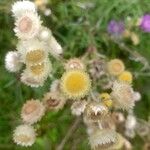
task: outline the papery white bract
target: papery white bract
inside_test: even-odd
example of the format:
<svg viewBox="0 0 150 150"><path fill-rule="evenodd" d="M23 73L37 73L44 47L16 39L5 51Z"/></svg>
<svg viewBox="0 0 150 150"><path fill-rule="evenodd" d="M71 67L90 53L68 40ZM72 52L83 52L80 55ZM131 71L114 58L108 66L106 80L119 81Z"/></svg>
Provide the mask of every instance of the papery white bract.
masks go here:
<svg viewBox="0 0 150 150"><path fill-rule="evenodd" d="M31 12L36 13L37 9L36 11L36 6L33 2L26 0L22 0L24 1L19 1L15 2L12 6L12 12L15 17L20 17L23 13L27 12Z"/></svg>
<svg viewBox="0 0 150 150"><path fill-rule="evenodd" d="M20 56L18 52L16 51L10 51L6 54L5 59L5 67L8 71L12 72L16 72L20 70L22 65L22 63L20 61Z"/></svg>
<svg viewBox="0 0 150 150"><path fill-rule="evenodd" d="M13 135L13 139L15 143L22 146L27 146L25 147L33 145L34 141L35 143L35 138L36 136L34 128L32 126L24 124L25 125L21 125L16 128Z"/></svg>

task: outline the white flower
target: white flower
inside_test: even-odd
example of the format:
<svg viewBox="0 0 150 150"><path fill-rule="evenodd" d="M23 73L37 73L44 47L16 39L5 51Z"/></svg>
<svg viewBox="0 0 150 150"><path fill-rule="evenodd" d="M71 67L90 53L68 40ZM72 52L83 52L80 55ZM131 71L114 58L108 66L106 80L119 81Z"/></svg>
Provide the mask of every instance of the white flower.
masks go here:
<svg viewBox="0 0 150 150"><path fill-rule="evenodd" d="M111 130L98 130L89 136L89 140L91 147L93 150L98 149L96 150L101 149L106 148L106 149L111 147L115 143L117 139L117 135L115 131Z"/></svg>
<svg viewBox="0 0 150 150"><path fill-rule="evenodd" d="M43 27L42 27L40 31L39 36L40 40L42 40L48 42L48 39L49 41L52 36L52 34L51 30L47 29L49 28Z"/></svg>
<svg viewBox="0 0 150 150"><path fill-rule="evenodd" d="M46 61L48 57L48 53L47 48L44 42L39 41L41 40L35 39L31 39L33 40L24 41L20 41L17 46L17 49L21 55L21 61L26 64L33 65L41 63L45 61L45 59Z"/></svg>
<svg viewBox="0 0 150 150"><path fill-rule="evenodd" d="M90 120L94 122L97 121L101 120L107 116L108 114L108 108L104 105L100 103L96 102L92 101L94 102L91 102L88 104L87 105L84 113L86 117Z"/></svg>
<svg viewBox="0 0 150 150"><path fill-rule="evenodd" d="M59 94L61 93L57 91L58 92L49 92L44 95L43 102L47 110L52 111L57 111L63 108L66 103L66 100L63 95Z"/></svg>
<svg viewBox="0 0 150 150"><path fill-rule="evenodd" d="M36 13L37 9L36 11L36 7L34 3L26 0L22 0L24 1L19 1L15 2L12 6L12 10L13 14L15 17L19 17L26 12L31 12Z"/></svg>
<svg viewBox="0 0 150 150"><path fill-rule="evenodd" d="M135 101L140 101L141 99L141 94L138 92L134 92L134 95L133 96Z"/></svg>
<svg viewBox="0 0 150 150"><path fill-rule="evenodd" d="M18 52L16 51L10 51L6 54L5 59L5 66L8 71L12 72L16 72L20 70L22 65L20 61L20 56Z"/></svg>
<svg viewBox="0 0 150 150"><path fill-rule="evenodd" d="M118 81L114 82L112 89L112 91L111 95L113 99L114 105L114 107L123 109L124 110L128 110L133 109L134 105L135 105L133 95L134 93L132 88L130 84L123 82L116 82Z"/></svg>
<svg viewBox="0 0 150 150"><path fill-rule="evenodd" d="M25 13L20 17L16 20L15 24L16 26L14 30L16 34L16 36L20 39L26 40L27 39L31 39L37 36L40 30L41 24L40 17L36 14L31 12L27 12Z"/></svg>
<svg viewBox="0 0 150 150"><path fill-rule="evenodd" d="M40 79L40 80L36 78L35 78L32 76L28 74L26 73L28 72L23 72L21 75L21 82L27 85L27 86L36 87L36 88L40 86L43 86L44 82L44 79Z"/></svg>
<svg viewBox="0 0 150 150"><path fill-rule="evenodd" d="M76 101L72 104L71 109L71 111L73 115L80 116L84 111L86 107L87 103L87 101L83 100L79 100L81 101Z"/></svg>
<svg viewBox="0 0 150 150"><path fill-rule="evenodd" d="M23 71L30 76L31 76L36 79L42 80L46 80L50 74L51 70L52 70L52 66L50 61L48 60L46 61L45 62L34 65L27 65L26 69Z"/></svg>
<svg viewBox="0 0 150 150"><path fill-rule="evenodd" d="M51 13L51 9L45 9L44 14L46 16L50 16L52 12Z"/></svg>
<svg viewBox="0 0 150 150"><path fill-rule="evenodd" d="M21 117L23 120L23 122L30 124L32 124L38 122L43 116L45 112L45 108L43 104L38 100L34 100L32 99L28 101L23 105L21 113Z"/></svg>
<svg viewBox="0 0 150 150"><path fill-rule="evenodd" d="M33 127L29 125L21 125L17 127L14 132L13 137L14 142L19 145L24 146L30 146L34 144L36 136L35 131Z"/></svg>
<svg viewBox="0 0 150 150"><path fill-rule="evenodd" d="M56 40L53 36L52 36L49 41L48 45L50 53L55 57L57 57L63 53L63 50L61 46Z"/></svg>
<svg viewBox="0 0 150 150"><path fill-rule="evenodd" d="M126 129L135 129L137 121L136 122L136 117L133 115L128 115L126 120L125 125Z"/></svg>
<svg viewBox="0 0 150 150"><path fill-rule="evenodd" d="M32 87L36 87L43 86L44 81L47 79L50 74L51 68L51 64L49 60L46 61L48 62L45 62L38 64L30 66L27 66L27 67L21 75L21 81L27 85Z"/></svg>

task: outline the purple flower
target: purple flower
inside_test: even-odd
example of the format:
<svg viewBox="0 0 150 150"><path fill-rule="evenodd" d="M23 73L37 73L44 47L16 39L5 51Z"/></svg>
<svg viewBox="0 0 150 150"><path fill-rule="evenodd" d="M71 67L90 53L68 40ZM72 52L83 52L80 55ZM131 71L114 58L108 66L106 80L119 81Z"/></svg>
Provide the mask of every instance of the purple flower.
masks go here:
<svg viewBox="0 0 150 150"><path fill-rule="evenodd" d="M150 14L147 14L143 16L141 20L140 27L143 31L148 32L150 32Z"/></svg>
<svg viewBox="0 0 150 150"><path fill-rule="evenodd" d="M124 24L122 21L119 21L111 20L108 25L108 28L107 29L109 33L115 35L119 35L123 33L125 29Z"/></svg>

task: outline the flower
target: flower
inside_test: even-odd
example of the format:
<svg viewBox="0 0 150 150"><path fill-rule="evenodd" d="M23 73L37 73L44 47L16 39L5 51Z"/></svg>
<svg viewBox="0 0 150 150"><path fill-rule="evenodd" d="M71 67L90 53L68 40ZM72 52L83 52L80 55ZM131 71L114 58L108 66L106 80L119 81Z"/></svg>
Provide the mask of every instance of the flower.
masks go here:
<svg viewBox="0 0 150 150"><path fill-rule="evenodd" d="M145 32L150 32L150 14L145 14L141 19L140 28Z"/></svg>
<svg viewBox="0 0 150 150"><path fill-rule="evenodd" d="M119 59L114 59L110 60L107 64L107 68L108 72L112 75L116 75L114 76L121 74L125 69L124 63Z"/></svg>
<svg viewBox="0 0 150 150"><path fill-rule="evenodd" d="M22 1L19 1L15 2L12 6L12 10L13 14L15 17L19 17L23 14L27 12L29 12L36 13L37 9L36 11L36 7L34 3L30 1L26 0Z"/></svg>
<svg viewBox="0 0 150 150"><path fill-rule="evenodd" d="M116 83L115 81L112 88L112 92L111 95L113 99L114 105L114 107L123 109L124 110L128 110L133 109L134 105L135 105L133 97L133 93L134 93L132 88L131 85L124 82L120 82L116 81Z"/></svg>
<svg viewBox="0 0 150 150"><path fill-rule="evenodd" d="M61 79L61 88L62 92L66 95L65 96L71 99L78 99L82 98L87 95L90 89L91 85L91 81L88 74L81 70L70 70L63 74L62 78Z"/></svg>
<svg viewBox="0 0 150 150"><path fill-rule="evenodd" d="M100 103L92 101L93 102L88 103L85 110L85 114L89 120L91 120L93 122L101 120L108 115L108 108L104 105Z"/></svg>
<svg viewBox="0 0 150 150"><path fill-rule="evenodd" d="M111 130L98 130L96 131L92 134L89 136L89 141L92 149L94 150L105 149L107 150L112 147L115 143L117 139L117 135L115 131Z"/></svg>
<svg viewBox="0 0 150 150"><path fill-rule="evenodd" d="M133 79L133 77L132 73L128 71L125 71L121 73L118 77L118 78L120 81L124 81L128 83L132 83Z"/></svg>
<svg viewBox="0 0 150 150"><path fill-rule="evenodd" d="M71 59L68 61L67 62L65 65L65 69L68 70L77 69L81 70L85 70L85 66L81 60L77 58L72 58L74 59Z"/></svg>
<svg viewBox="0 0 150 150"><path fill-rule="evenodd" d="M52 33L50 29L49 31L49 29L45 27L41 27L41 29L39 33L39 37L41 41L42 40L46 42L48 42L48 39L49 41L52 36Z"/></svg>
<svg viewBox="0 0 150 150"><path fill-rule="evenodd" d="M133 94L134 99L133 97L134 101L139 101L141 98L141 94L139 92L135 92L134 90L134 96Z"/></svg>
<svg viewBox="0 0 150 150"><path fill-rule="evenodd" d="M25 13L20 17L16 20L15 24L16 26L14 30L16 34L16 36L20 39L26 40L27 39L31 39L35 37L36 37L40 30L41 24L40 17L36 14L31 12L27 12Z"/></svg>
<svg viewBox="0 0 150 150"><path fill-rule="evenodd" d="M20 56L18 52L16 51L10 51L6 54L5 59L5 66L8 71L12 72L16 72L20 70L22 66L22 63L20 61Z"/></svg>
<svg viewBox="0 0 150 150"><path fill-rule="evenodd" d="M83 100L79 100L81 101L76 101L72 104L71 109L71 111L73 115L80 116L84 111L86 107L87 103L87 101Z"/></svg>
<svg viewBox="0 0 150 150"><path fill-rule="evenodd" d="M19 42L19 45L18 43L17 48L19 52L21 55L21 61L26 64L33 65L41 63L47 60L48 56L48 53L45 43L40 41L37 39L33 39L31 40L23 41Z"/></svg>
<svg viewBox="0 0 150 150"><path fill-rule="evenodd" d="M112 102L110 94L106 93L101 93L100 96L100 98L104 104L108 107L111 107L113 102Z"/></svg>
<svg viewBox="0 0 150 150"><path fill-rule="evenodd" d="M117 36L123 33L125 29L124 24L122 21L119 21L111 20L108 25L107 31L109 31L107 32L114 35L118 35Z"/></svg>
<svg viewBox="0 0 150 150"><path fill-rule="evenodd" d="M51 36L51 37L48 44L49 50L49 51L53 56L57 58L59 56L63 53L63 50L61 46L53 36Z"/></svg>
<svg viewBox="0 0 150 150"><path fill-rule="evenodd" d="M136 117L133 115L128 115L126 120L125 125L126 129L135 129L137 121L136 122Z"/></svg>
<svg viewBox="0 0 150 150"><path fill-rule="evenodd" d="M30 74L26 73L28 72L23 72L21 75L21 82L22 82L27 85L32 87L36 87L43 86L44 82L44 79L40 79L40 80L36 78L35 78Z"/></svg>
<svg viewBox="0 0 150 150"><path fill-rule="evenodd" d="M45 108L43 104L38 100L30 99L32 100L29 100L23 105L21 113L21 117L23 121L24 122L30 124L36 123L37 121L41 120L41 119L43 116L45 112Z"/></svg>
<svg viewBox="0 0 150 150"><path fill-rule="evenodd" d="M57 111L63 108L66 102L66 99L58 92L49 92L45 94L43 100L43 104L45 105L46 109L50 111L51 110Z"/></svg>
<svg viewBox="0 0 150 150"><path fill-rule="evenodd" d="M47 60L47 62L40 63L35 65L29 66L27 64L27 68L23 71L26 72L28 73L26 74L30 74L28 75L34 77L32 78L36 78L40 80L41 80L45 79L43 80L48 79L46 78L50 75L51 69L52 67L50 66L52 66L49 60Z"/></svg>
<svg viewBox="0 0 150 150"><path fill-rule="evenodd" d="M35 137L36 137L35 131L33 127L29 125L24 124L19 126L15 129L13 136L13 139L15 143L22 146L27 146L25 147L33 145L35 141Z"/></svg>

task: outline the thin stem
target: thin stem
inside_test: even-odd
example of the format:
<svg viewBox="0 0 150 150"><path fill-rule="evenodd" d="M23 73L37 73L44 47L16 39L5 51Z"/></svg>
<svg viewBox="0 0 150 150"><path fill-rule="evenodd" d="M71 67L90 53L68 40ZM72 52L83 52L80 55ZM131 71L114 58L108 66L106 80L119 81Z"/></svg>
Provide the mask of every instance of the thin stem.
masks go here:
<svg viewBox="0 0 150 150"><path fill-rule="evenodd" d="M69 129L67 133L61 142L56 149L57 150L63 150L66 143L74 132L81 121L81 118L79 117L77 118L76 119L72 125Z"/></svg>

